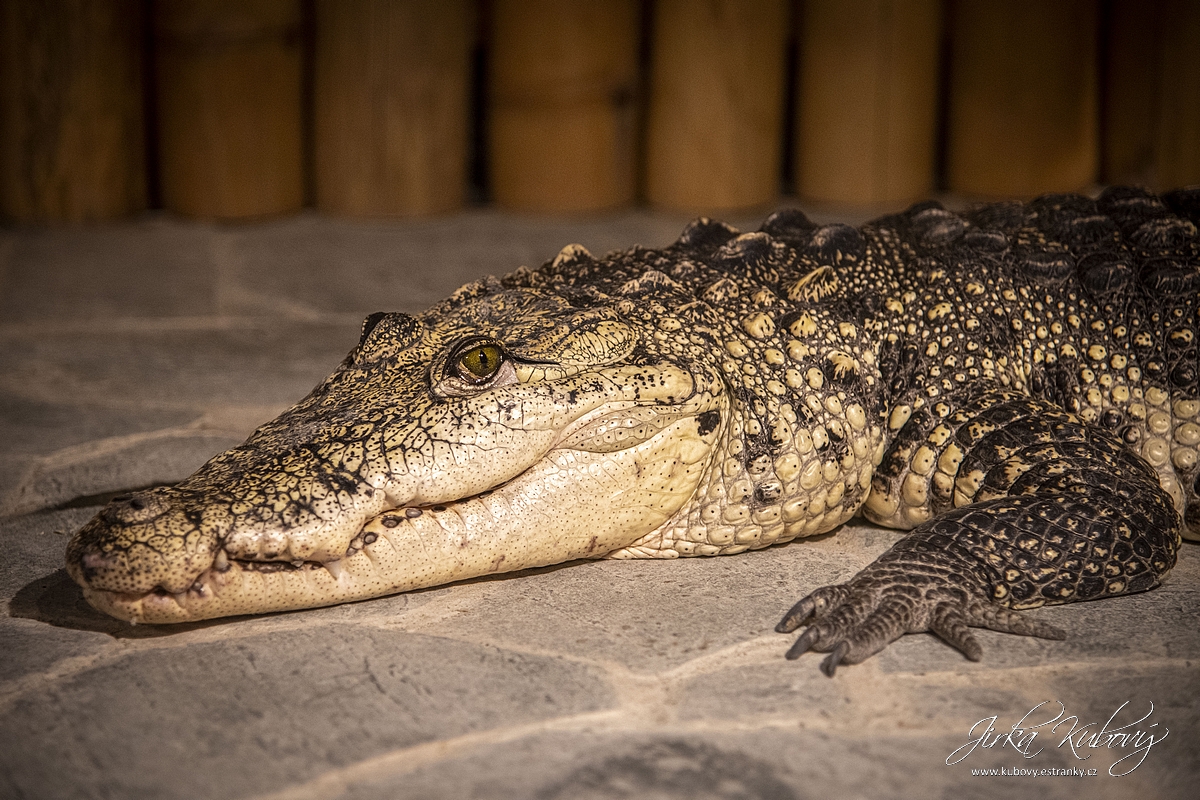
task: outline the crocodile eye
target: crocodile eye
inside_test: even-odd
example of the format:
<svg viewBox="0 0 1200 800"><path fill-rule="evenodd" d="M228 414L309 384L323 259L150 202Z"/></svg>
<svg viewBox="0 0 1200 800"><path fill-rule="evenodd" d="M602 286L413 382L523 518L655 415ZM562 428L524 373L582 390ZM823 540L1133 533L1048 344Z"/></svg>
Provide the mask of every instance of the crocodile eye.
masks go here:
<svg viewBox="0 0 1200 800"><path fill-rule="evenodd" d="M467 349L460 354L455 363L455 372L457 376L468 383L479 384L487 381L496 375L503 361L503 352L497 343L482 343Z"/></svg>

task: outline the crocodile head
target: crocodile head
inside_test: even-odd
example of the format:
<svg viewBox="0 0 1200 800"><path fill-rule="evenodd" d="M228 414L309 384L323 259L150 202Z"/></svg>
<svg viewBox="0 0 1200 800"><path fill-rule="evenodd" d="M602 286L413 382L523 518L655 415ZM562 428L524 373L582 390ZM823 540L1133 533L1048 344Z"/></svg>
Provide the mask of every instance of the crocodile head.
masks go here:
<svg viewBox="0 0 1200 800"><path fill-rule="evenodd" d="M469 285L423 315L374 314L365 321L359 345L307 398L178 485L117 497L73 537L67 552L67 568L93 606L120 619L159 623L328 605L499 572L613 554L655 531L686 507L713 460L730 402L710 355L714 348L666 308L687 304L685 296L654 301L629 295L670 292L671 280L652 272L613 295L554 285L553 273L522 272Z"/></svg>

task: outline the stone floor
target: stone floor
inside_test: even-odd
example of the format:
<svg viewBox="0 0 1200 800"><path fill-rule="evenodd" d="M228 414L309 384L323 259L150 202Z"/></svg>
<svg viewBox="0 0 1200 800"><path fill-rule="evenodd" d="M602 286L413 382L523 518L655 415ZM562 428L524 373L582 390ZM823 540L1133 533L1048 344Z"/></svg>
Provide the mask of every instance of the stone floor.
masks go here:
<svg viewBox="0 0 1200 800"><path fill-rule="evenodd" d="M575 563L321 610L162 628L126 626L90 610L61 567L66 540L113 491L176 481L300 397L354 345L362 316L379 309L418 311L470 278L541 262L574 240L597 252L632 244L665 245L686 220L640 212L589 220L550 220L474 212L448 219L397 223L340 222L313 215L248 226L213 226L160 217L96 228L0 230L0 743L0 798L423 798L1194 797L1200 774L1200 547L1187 545L1167 585L1145 595L1035 612L1072 633L1063 643L980 632L986 660L974 665L929 635L906 636L879 656L828 679L817 670L818 655L784 661L791 638L771 632L782 611L813 587L846 578L891 544L897 534L868 526L736 557L656 562ZM960 750L995 721L993 734L1054 719L1061 703L1075 719L1052 733L1048 723L1012 745ZM1155 736L1153 744L1112 768L1125 777L1108 775L1113 763L1139 748L1088 747L1086 737L1105 726ZM1095 770L1081 778L972 775L990 768Z"/></svg>

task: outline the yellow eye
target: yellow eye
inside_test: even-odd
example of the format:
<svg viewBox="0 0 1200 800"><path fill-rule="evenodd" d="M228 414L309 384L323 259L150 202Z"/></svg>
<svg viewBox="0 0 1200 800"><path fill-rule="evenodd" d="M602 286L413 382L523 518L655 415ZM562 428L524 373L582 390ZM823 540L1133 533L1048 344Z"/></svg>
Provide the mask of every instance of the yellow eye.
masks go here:
<svg viewBox="0 0 1200 800"><path fill-rule="evenodd" d="M476 384L484 382L494 377L501 365L503 358L503 352L497 344L491 343L485 343L471 348L463 352L459 357L456 363L456 374L465 381Z"/></svg>

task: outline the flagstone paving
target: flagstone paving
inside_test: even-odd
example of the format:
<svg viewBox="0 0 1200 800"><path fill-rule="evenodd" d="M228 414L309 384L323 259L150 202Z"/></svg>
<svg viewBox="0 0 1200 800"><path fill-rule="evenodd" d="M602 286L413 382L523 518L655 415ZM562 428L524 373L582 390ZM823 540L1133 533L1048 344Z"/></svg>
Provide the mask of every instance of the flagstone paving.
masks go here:
<svg viewBox="0 0 1200 800"><path fill-rule="evenodd" d="M791 638L771 632L782 611L811 588L848 577L897 540L896 532L854 524L832 535L727 558L573 563L326 609L169 627L129 626L92 611L61 567L66 541L113 492L176 481L305 394L354 345L362 317L377 309L419 311L469 279L543 261L574 240L596 253L633 244L666 245L687 220L637 211L596 219L545 219L478 211L443 219L355 223L311 214L253 225L216 226L155 215L115 226L0 230L0 750L0 798L440 798L1193 797L1200 773L1200 546L1186 545L1166 586L1143 595L1034 612L1071 633L1064 643L981 632L985 661L973 664L928 634L905 637L879 656L827 678L817 670L819 655L784 661ZM1114 778L1109 767L1138 747L1100 747L1121 724L1155 742L1113 768ZM1072 721L996 742L997 734L1055 718L1062 705ZM1006 770L1080 770L1083 777L971 774L1002 767ZM994 731L972 750L993 716Z"/></svg>

